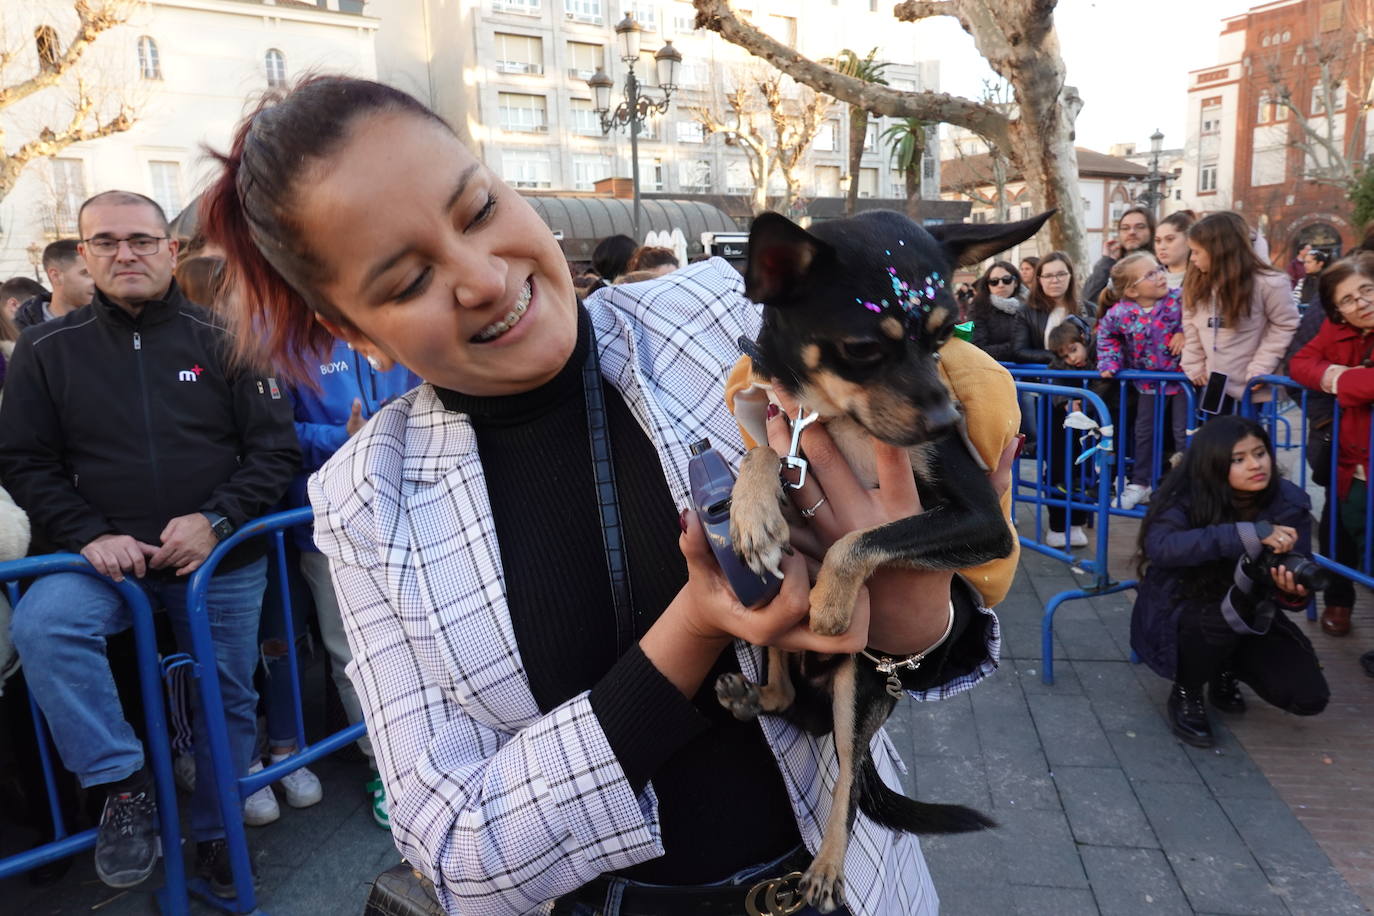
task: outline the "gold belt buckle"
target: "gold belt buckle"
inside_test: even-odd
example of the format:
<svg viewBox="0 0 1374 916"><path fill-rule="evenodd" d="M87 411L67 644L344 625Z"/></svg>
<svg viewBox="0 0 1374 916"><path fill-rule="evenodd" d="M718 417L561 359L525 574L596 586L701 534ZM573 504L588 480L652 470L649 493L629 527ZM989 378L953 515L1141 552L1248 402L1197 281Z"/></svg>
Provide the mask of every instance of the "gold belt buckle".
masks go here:
<svg viewBox="0 0 1374 916"><path fill-rule="evenodd" d="M795 871L783 876L764 880L750 888L745 897L745 908L748 916L788 916L801 910L805 905L805 898L797 886L802 876L801 871Z"/></svg>

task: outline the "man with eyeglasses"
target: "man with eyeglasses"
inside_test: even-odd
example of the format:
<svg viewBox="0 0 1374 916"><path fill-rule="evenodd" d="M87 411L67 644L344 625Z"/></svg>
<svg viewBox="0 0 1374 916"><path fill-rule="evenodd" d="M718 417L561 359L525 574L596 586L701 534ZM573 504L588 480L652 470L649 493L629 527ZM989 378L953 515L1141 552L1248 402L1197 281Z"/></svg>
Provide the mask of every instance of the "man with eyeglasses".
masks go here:
<svg viewBox="0 0 1374 916"><path fill-rule="evenodd" d="M1128 254L1138 251L1153 253L1155 226L1154 216L1148 208L1136 206L1123 212L1117 223L1117 237L1106 241L1103 247L1103 255L1095 265L1083 289L1084 298L1096 305L1102 290L1106 288L1111 268L1118 260Z"/></svg>
<svg viewBox="0 0 1374 916"><path fill-rule="evenodd" d="M186 300L172 278L178 247L159 204L139 194L111 190L87 200L80 209L81 251L97 287L91 306L27 329L18 342L0 407L0 479L51 546L85 556L97 573L120 582L130 573L156 606L167 609L180 648L188 652L187 578L236 527L267 512L283 495L301 459L290 407L276 381L236 368L228 362L228 336L212 314ZM141 744L127 723L105 653L105 637L131 626L130 612L107 581L80 573L61 573L37 579L14 609L12 632L30 690L43 712L63 762L87 788L102 787L107 794L95 852L96 874L113 888L137 885L152 872L159 852L152 784ZM256 695L251 684L266 571L263 542L254 538L226 554L210 582L207 605L234 765L239 775L246 774L256 738ZM194 719L197 780L189 817L199 871L217 892L233 893L202 714Z"/></svg>

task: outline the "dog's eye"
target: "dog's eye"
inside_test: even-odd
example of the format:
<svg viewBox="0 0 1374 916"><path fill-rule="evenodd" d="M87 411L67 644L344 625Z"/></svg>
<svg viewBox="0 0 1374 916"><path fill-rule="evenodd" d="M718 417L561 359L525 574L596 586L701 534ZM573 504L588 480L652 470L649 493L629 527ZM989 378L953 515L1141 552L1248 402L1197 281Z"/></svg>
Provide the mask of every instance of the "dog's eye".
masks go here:
<svg viewBox="0 0 1374 916"><path fill-rule="evenodd" d="M841 356L847 361L854 365L864 367L871 366L881 361L884 355L883 346L877 341L868 340L864 341L846 341L839 344Z"/></svg>

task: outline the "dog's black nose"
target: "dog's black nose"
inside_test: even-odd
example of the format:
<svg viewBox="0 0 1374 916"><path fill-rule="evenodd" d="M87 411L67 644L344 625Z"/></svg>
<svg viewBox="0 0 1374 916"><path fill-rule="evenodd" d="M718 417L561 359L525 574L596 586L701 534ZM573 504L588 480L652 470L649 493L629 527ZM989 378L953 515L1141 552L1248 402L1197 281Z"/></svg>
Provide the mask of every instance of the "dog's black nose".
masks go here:
<svg viewBox="0 0 1374 916"><path fill-rule="evenodd" d="M959 421L960 416L953 404L945 400L942 404L933 405L923 411L923 420L927 436L932 438L949 431L955 427Z"/></svg>

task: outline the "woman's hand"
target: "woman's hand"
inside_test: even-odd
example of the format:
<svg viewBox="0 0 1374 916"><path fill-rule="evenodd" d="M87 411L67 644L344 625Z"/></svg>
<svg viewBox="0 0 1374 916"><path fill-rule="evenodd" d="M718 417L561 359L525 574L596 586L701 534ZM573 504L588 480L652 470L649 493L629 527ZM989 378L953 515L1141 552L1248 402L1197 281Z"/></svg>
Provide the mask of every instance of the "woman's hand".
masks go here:
<svg viewBox="0 0 1374 916"><path fill-rule="evenodd" d="M1292 527L1280 525L1274 525L1270 534L1261 540L1261 543L1279 554L1289 552L1297 545L1297 531Z"/></svg>
<svg viewBox="0 0 1374 916"><path fill-rule="evenodd" d="M1303 586L1297 583L1291 571L1283 564L1271 570L1271 576L1276 587L1283 592L1300 597L1308 596L1308 590Z"/></svg>

